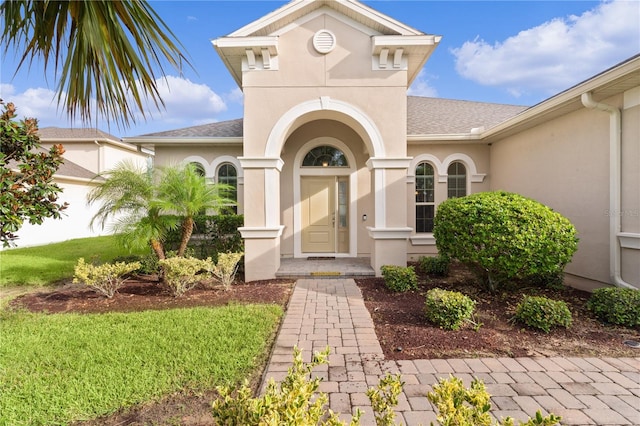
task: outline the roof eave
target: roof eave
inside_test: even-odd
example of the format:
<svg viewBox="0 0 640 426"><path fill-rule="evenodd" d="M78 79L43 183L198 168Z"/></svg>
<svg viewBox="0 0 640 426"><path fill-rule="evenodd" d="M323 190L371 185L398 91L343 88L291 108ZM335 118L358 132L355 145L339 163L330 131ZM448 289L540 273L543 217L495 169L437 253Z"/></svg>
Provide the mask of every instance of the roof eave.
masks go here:
<svg viewBox="0 0 640 426"><path fill-rule="evenodd" d="M598 89L627 76L639 80L634 84L640 84L640 54L600 74L574 86L540 103L493 127L482 133L482 137L489 142L503 138L517 132L534 126L543 121L547 121L551 118L584 108L580 100L583 93L589 92L598 93ZM626 85L623 84L618 93L623 92ZM611 92L601 97L613 96Z"/></svg>
<svg viewBox="0 0 640 426"><path fill-rule="evenodd" d="M457 142L464 141L472 143L483 143L482 137L480 134L472 133L453 133L451 134L412 134L407 136L407 143L411 145L426 144L436 144L445 142Z"/></svg>
<svg viewBox="0 0 640 426"><path fill-rule="evenodd" d="M222 145L226 146L233 145L243 145L243 137L193 137L149 136L139 136L137 137L133 137L125 138L129 143L140 146L159 146L157 145L163 146L206 145Z"/></svg>

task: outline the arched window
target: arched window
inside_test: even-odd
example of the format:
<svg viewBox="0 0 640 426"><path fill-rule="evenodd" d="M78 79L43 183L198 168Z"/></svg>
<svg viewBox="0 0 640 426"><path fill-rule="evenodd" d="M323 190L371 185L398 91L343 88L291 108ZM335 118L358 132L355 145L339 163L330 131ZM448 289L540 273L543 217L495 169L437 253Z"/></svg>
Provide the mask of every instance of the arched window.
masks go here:
<svg viewBox="0 0 640 426"><path fill-rule="evenodd" d="M233 212L237 214L237 187L238 183L237 172L236 168L230 163L223 163L218 167L217 174L217 183L227 185L231 188L227 194L227 198L233 201L233 204L229 205L229 207Z"/></svg>
<svg viewBox="0 0 640 426"><path fill-rule="evenodd" d="M416 166L415 175L415 192L416 214L416 232L421 233L432 232L435 206L434 181L434 169L432 165L426 162L421 162Z"/></svg>
<svg viewBox="0 0 640 426"><path fill-rule="evenodd" d="M463 197L467 195L467 182L466 167L460 162L456 161L451 163L447 170L448 176L447 180L448 190L448 198Z"/></svg>
<svg viewBox="0 0 640 426"><path fill-rule="evenodd" d="M347 159L342 151L334 147L324 145L326 146L319 146L310 150L303 159L302 167L349 167Z"/></svg>
<svg viewBox="0 0 640 426"><path fill-rule="evenodd" d="M201 163L197 162L191 162L190 165L194 167L195 171L201 176L206 176L206 172L204 167Z"/></svg>

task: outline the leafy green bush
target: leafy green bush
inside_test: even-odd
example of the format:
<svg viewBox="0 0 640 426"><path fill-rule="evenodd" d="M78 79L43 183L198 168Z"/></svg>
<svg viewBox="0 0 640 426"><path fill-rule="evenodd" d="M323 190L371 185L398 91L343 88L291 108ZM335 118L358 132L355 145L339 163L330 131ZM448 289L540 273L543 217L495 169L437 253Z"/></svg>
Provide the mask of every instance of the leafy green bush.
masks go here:
<svg viewBox="0 0 640 426"><path fill-rule="evenodd" d="M588 309L596 315L602 322L630 327L640 326L640 290L628 288L608 287L596 289L591 296L587 304Z"/></svg>
<svg viewBox="0 0 640 426"><path fill-rule="evenodd" d="M402 391L403 383L401 380L401 374L392 375L391 373L387 373L380 381L376 388L369 388L366 393L372 405L377 426L395 426L395 413L394 408L398 403L398 397Z"/></svg>
<svg viewBox="0 0 640 426"><path fill-rule="evenodd" d="M235 278L236 271L237 271L239 262L244 254L240 252L241 253L221 253L218 255L218 259L211 272L222 284L226 291L229 289Z"/></svg>
<svg viewBox="0 0 640 426"><path fill-rule="evenodd" d="M542 296L524 296L522 301L516 307L515 319L520 322L528 326L539 329L548 333L552 327L561 326L566 328L570 327L572 320L572 315L565 302L553 300Z"/></svg>
<svg viewBox="0 0 640 426"><path fill-rule="evenodd" d="M181 296L200 282L210 276L210 272L214 267L211 257L204 260L191 257L173 257L160 260L159 263L164 272L164 283L175 297Z"/></svg>
<svg viewBox="0 0 640 426"><path fill-rule="evenodd" d="M445 290L437 288L428 291L426 295L425 308L425 315L428 320L444 329L455 330L459 329L463 322L470 319L475 309L475 302L467 296L459 292Z"/></svg>
<svg viewBox="0 0 640 426"><path fill-rule="evenodd" d="M417 288L417 277L414 268L411 266L404 267L392 265L382 265L381 270L385 284L389 289L395 292L402 292Z"/></svg>
<svg viewBox="0 0 640 426"><path fill-rule="evenodd" d="M287 375L279 385L272 379L268 382L266 390L262 396L252 399L252 391L246 382L235 394L231 388L223 386L216 388L221 397L212 403L212 412L216 424L223 424L253 426L272 424L295 425L342 425L338 415L327 409L328 399L327 393L317 392L320 384L320 377L310 378L312 369L318 365L328 363L329 349L315 354L314 359L311 363L303 363L301 350L295 347L293 365L288 371ZM356 413L351 425L359 424L360 413Z"/></svg>
<svg viewBox="0 0 640 426"><path fill-rule="evenodd" d="M304 364L300 350L295 346L293 363L282 382L278 385L272 377L261 396L253 398L251 389L246 381L238 390L234 391L229 387L221 386L217 388L220 397L212 403L212 413L216 424L252 426L265 425L312 425L337 426L346 424L328 407L328 397L326 393L318 391L321 379L317 377L311 378L313 368L319 365L328 364L329 348L315 353L312 362ZM400 375L386 375L375 388L369 388L367 394L372 404L377 426L395 426L393 420L395 416L393 408L398 402L398 397L402 390ZM349 426L359 426L362 412L358 409L350 421Z"/></svg>
<svg viewBox="0 0 640 426"><path fill-rule="evenodd" d="M437 276L441 277L445 277L449 275L450 260L447 256L443 255L439 255L435 257L421 257L419 260L420 269L425 273L429 275Z"/></svg>
<svg viewBox="0 0 640 426"><path fill-rule="evenodd" d="M447 379L440 378L438 383L433 386L433 390L427 394L427 398L435 405L438 412L437 419L442 426L489 426L493 424L490 414L491 404L489 395L483 382L475 377L472 382L470 388L466 388L460 378L451 376ZM534 419L529 418L526 422L519 422L519 426L552 426L558 424L562 418L553 414L543 417L540 411L537 411ZM514 426L514 420L508 416L495 424L501 426Z"/></svg>
<svg viewBox="0 0 640 426"><path fill-rule="evenodd" d="M120 287L124 284L125 280L124 276L140 268L140 263L136 262L126 263L122 262L118 262L111 264L107 263L100 265L86 264L84 258L79 258L74 270L74 283L83 283L108 298L112 298Z"/></svg>
<svg viewBox="0 0 640 426"><path fill-rule="evenodd" d="M439 205L434 222L434 234L439 253L467 264L477 271L489 287L493 291L509 280L540 275L554 274L562 271L577 249L576 229L565 217L538 202L513 193L500 191L473 194L465 197L449 199Z"/></svg>

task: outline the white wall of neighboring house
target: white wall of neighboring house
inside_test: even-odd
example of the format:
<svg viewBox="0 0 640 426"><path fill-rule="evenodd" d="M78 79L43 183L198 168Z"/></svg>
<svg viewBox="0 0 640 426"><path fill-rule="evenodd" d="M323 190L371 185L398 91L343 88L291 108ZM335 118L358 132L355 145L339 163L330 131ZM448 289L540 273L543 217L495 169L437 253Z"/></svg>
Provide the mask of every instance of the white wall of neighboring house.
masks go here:
<svg viewBox="0 0 640 426"><path fill-rule="evenodd" d="M73 239L109 235L108 229L103 230L98 226L91 230L89 226L92 216L97 212L98 206L87 206L87 195L92 186L88 181L63 178L55 181L63 191L58 200L61 203L67 202L69 205L60 219L47 218L41 225L32 225L26 222L18 233L19 239L15 241L16 247L25 247L41 245Z"/></svg>

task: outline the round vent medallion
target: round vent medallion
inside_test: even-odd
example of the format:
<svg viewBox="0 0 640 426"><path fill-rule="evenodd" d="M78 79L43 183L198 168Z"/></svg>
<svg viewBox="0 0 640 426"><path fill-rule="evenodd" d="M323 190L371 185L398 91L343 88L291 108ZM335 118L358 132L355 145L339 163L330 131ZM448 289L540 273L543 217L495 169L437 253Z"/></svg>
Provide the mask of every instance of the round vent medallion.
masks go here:
<svg viewBox="0 0 640 426"><path fill-rule="evenodd" d="M334 49L336 42L336 38L334 34L330 31L326 30L320 30L314 35L313 42L314 47L317 52L324 54L328 53Z"/></svg>

